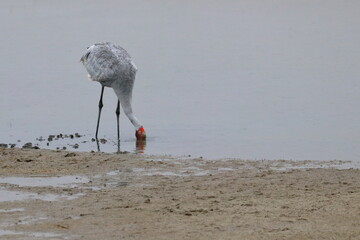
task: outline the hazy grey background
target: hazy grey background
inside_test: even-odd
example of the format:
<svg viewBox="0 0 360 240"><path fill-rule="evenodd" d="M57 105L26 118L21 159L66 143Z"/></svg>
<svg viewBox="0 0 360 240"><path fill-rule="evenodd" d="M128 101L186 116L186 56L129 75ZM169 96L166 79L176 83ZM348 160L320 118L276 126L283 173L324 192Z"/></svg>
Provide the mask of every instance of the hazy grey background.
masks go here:
<svg viewBox="0 0 360 240"><path fill-rule="evenodd" d="M62 133L78 133L87 135L80 140L90 140L95 132L100 85L87 80L87 75L79 60L87 46L99 41L110 41L120 44L129 51L139 69L134 90L133 103L136 116L143 122L149 136L145 152L150 153L202 156L210 158L225 157L237 157L247 159L339 159L360 161L359 137L360 133L359 85L360 69L360 1L307 0L281 1L262 0L234 1L135 1L4 1L0 1L0 142L9 143L21 139L20 146L27 141L35 142L36 137ZM116 140L115 95L111 89L106 89L101 124L100 135L112 141ZM122 113L121 120L122 150L133 151L136 147L133 127ZM97 150L93 143L80 144L79 150ZM102 146L103 151L117 151L112 143ZM53 142L49 148L57 146ZM61 142L64 146L70 142Z"/></svg>

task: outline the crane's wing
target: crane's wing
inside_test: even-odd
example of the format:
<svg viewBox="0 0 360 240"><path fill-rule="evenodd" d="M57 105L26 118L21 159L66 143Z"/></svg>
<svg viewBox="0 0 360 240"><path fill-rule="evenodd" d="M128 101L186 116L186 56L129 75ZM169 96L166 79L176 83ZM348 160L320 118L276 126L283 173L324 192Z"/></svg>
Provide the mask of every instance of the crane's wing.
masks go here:
<svg viewBox="0 0 360 240"><path fill-rule="evenodd" d="M131 56L129 55L127 51L118 45L109 42L107 43L106 43L112 51L113 53L117 58L120 64L121 65L122 65L124 69L121 70L130 70L134 72L137 72L138 69L132 60Z"/></svg>
<svg viewBox="0 0 360 240"><path fill-rule="evenodd" d="M108 80L114 79L122 74L126 73L127 68L129 67L129 63L131 63L131 58L127 52L122 48L118 46L111 43L96 43L96 44L88 48L86 52L80 60L84 65L89 74L89 78L95 81L104 82Z"/></svg>
<svg viewBox="0 0 360 240"><path fill-rule="evenodd" d="M101 82L113 78L116 74L118 62L117 59L105 45L94 45L89 47L86 53L82 56L81 60L89 74L89 78L92 80Z"/></svg>
<svg viewBox="0 0 360 240"><path fill-rule="evenodd" d="M137 68L131 59L130 55L128 54L126 50L119 46L109 42L104 43L97 43L87 49L87 50L80 60L83 64L89 74L89 78L94 81L99 81L103 85L110 86L113 81L117 79L126 79L134 81L135 75Z"/></svg>

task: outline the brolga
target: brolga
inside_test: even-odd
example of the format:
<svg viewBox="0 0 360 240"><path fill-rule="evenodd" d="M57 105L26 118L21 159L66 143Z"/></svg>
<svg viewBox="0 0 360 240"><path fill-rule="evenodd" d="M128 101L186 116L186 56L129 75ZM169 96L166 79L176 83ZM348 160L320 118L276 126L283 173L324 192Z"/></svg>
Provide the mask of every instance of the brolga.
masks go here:
<svg viewBox="0 0 360 240"><path fill-rule="evenodd" d="M120 129L119 125L120 105L128 118L135 128L135 135L138 140L146 140L146 134L143 126L135 116L134 116L132 108L132 94L137 68L126 50L115 44L108 42L97 43L87 48L87 50L80 60L83 64L87 71L89 79L100 83L102 88L98 106L99 108L95 137L98 143L98 135L101 112L103 106L103 102L102 100L105 86L113 89L118 98L116 111L115 111L117 119L117 129L118 145L120 141Z"/></svg>

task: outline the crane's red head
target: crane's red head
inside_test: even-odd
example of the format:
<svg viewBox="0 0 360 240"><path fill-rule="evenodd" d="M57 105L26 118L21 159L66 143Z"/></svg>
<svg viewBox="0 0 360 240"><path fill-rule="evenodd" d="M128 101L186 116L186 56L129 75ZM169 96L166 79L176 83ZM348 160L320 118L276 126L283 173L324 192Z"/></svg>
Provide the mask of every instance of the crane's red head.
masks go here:
<svg viewBox="0 0 360 240"><path fill-rule="evenodd" d="M146 138L146 133L142 125L137 131L136 129L135 135L138 141L139 140L145 140Z"/></svg>

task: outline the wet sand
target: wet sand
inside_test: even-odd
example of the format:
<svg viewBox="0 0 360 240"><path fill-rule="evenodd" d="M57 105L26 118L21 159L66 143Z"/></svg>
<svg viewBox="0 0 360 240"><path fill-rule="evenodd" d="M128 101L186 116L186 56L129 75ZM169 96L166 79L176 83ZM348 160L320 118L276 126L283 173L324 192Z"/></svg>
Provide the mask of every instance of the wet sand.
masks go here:
<svg viewBox="0 0 360 240"><path fill-rule="evenodd" d="M307 161L263 161L223 160L211 161L199 158L124 154L90 153L28 149L8 149L0 148L0 191L15 191L35 194L36 197L25 199L21 201L4 201L0 194L0 239L7 239L252 239L360 239L360 169L340 169L345 163L340 161L327 162ZM74 183L54 186L30 186L28 178L24 178L25 184L5 182L12 177L28 177L41 179L71 175L80 181ZM49 200L40 199L49 195L59 197Z"/></svg>

